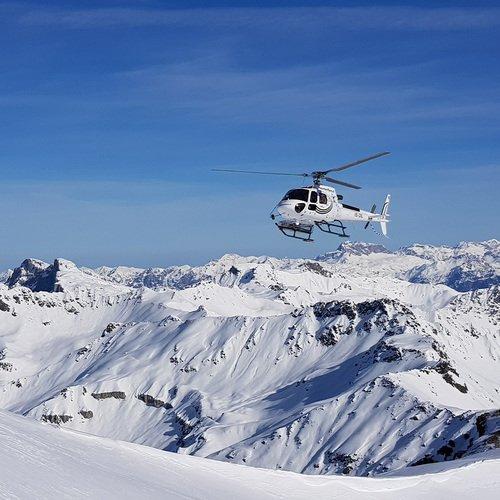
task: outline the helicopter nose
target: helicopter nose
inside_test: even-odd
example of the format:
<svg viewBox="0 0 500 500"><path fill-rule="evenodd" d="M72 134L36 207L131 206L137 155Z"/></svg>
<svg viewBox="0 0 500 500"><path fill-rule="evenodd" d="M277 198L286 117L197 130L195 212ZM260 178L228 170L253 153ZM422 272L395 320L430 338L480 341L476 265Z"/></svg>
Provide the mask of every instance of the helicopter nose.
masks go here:
<svg viewBox="0 0 500 500"><path fill-rule="evenodd" d="M306 205L304 202L289 200L287 200L280 203L277 208L278 213L283 217L287 218L288 217L292 217L296 216L301 213L304 209Z"/></svg>

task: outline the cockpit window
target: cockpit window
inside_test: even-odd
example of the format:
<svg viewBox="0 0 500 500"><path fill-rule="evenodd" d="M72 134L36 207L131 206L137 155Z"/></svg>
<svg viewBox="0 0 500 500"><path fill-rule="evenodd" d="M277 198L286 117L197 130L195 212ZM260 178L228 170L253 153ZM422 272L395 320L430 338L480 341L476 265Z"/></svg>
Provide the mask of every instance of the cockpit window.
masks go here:
<svg viewBox="0 0 500 500"><path fill-rule="evenodd" d="M327 197L325 193L321 192L319 194L319 203L322 204L327 204Z"/></svg>
<svg viewBox="0 0 500 500"><path fill-rule="evenodd" d="M316 191L311 191L310 198L310 202L313 203L317 203L318 197L318 195Z"/></svg>
<svg viewBox="0 0 500 500"><path fill-rule="evenodd" d="M308 197L309 191L305 189L293 189L295 190L291 190L284 196L283 200L298 200L306 202L308 201Z"/></svg>

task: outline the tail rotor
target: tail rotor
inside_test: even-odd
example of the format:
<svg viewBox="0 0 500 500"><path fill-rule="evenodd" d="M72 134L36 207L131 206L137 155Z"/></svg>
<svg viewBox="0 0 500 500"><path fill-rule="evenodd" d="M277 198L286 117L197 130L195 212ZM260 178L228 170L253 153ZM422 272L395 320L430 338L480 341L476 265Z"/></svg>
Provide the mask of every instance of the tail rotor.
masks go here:
<svg viewBox="0 0 500 500"><path fill-rule="evenodd" d="M375 214L376 214L375 209L376 211L376 204L373 204L372 209L371 207L370 213ZM367 229L369 226L371 222L371 220L370 220L365 224L364 229Z"/></svg>
<svg viewBox="0 0 500 500"><path fill-rule="evenodd" d="M380 223L382 235L387 237L387 224L389 221L389 216L388 211L390 203L391 197L388 193L384 202L381 213L379 214L376 213L376 205L374 204L369 212L374 216L369 218L364 227L366 230L372 222L378 222ZM379 233L372 228L377 234Z"/></svg>

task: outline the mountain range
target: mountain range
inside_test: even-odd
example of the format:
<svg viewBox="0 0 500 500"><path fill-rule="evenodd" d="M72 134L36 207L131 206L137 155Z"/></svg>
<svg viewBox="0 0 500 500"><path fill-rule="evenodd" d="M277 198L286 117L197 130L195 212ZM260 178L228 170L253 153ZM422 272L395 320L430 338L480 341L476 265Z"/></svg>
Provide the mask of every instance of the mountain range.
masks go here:
<svg viewBox="0 0 500 500"><path fill-rule="evenodd" d="M500 308L500 241L491 240L448 247L414 245L392 252L379 245L345 242L338 250L310 260L228 255L200 267L182 266L144 269L125 267L88 269L61 258L50 264L29 258L17 268L0 275L0 408L65 428L171 451L233 463L312 474L377 475L423 464L478 456L500 446L498 426L500 402L498 373Z"/></svg>

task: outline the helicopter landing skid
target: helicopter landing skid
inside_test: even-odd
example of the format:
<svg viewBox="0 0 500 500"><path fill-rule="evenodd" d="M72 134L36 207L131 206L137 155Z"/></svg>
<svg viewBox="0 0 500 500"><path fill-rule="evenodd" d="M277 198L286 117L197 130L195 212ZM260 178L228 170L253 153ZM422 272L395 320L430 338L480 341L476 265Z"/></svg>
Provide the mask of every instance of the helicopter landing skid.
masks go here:
<svg viewBox="0 0 500 500"><path fill-rule="evenodd" d="M339 236L340 237L347 238L350 236L344 231L347 229L340 220L336 220L332 223L324 222L315 222L316 226L323 232Z"/></svg>
<svg viewBox="0 0 500 500"><path fill-rule="evenodd" d="M285 236L293 238L298 239L305 242L311 242L315 241L311 238L312 231L314 226L309 226L290 223L275 223L278 228Z"/></svg>

